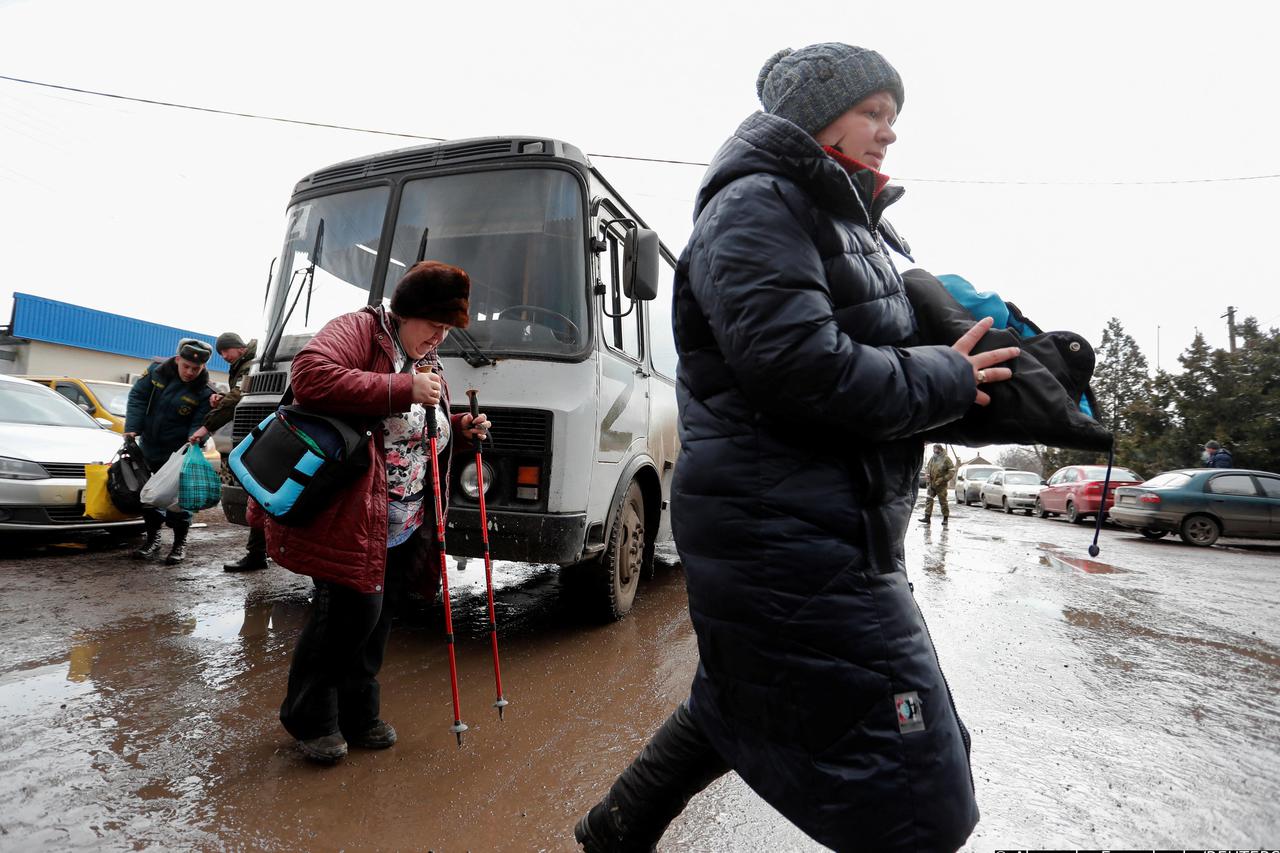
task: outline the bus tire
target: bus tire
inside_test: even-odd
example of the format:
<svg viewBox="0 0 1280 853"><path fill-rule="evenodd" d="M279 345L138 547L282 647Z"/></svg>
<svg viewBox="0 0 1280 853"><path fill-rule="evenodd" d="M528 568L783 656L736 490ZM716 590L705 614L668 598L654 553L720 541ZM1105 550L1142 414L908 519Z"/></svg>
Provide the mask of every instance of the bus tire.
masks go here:
<svg viewBox="0 0 1280 853"><path fill-rule="evenodd" d="M646 556L650 550L645 520L644 498L639 484L633 479L625 492L611 528L606 549L597 557L574 568L585 605L592 614L606 621L616 621L625 616L632 607L641 576L644 571Z"/></svg>

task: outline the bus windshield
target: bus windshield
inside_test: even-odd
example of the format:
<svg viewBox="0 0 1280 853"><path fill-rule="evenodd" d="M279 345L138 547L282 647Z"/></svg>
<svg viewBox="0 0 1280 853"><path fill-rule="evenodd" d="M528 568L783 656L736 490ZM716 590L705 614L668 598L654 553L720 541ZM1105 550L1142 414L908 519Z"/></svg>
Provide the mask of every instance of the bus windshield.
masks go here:
<svg viewBox="0 0 1280 853"><path fill-rule="evenodd" d="M262 357L265 364L292 357L327 322L340 314L355 311L368 303L377 253L390 193L388 186L339 193L302 202L289 207L285 241L267 298L267 344ZM308 274L317 247L320 255L312 276Z"/></svg>
<svg viewBox="0 0 1280 853"><path fill-rule="evenodd" d="M383 293L388 301L400 276L421 256L464 268L471 281L469 334L479 348L489 354L572 356L585 352L588 342L587 305L582 194L574 174L559 169L508 169L451 174L411 181L404 184ZM456 355L466 344L451 335L440 351Z"/></svg>

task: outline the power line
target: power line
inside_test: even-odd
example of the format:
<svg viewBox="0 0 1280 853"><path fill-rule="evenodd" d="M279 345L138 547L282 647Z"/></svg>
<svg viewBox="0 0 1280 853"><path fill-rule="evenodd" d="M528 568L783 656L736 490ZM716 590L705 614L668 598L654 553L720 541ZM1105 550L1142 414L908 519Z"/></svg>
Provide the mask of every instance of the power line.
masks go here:
<svg viewBox="0 0 1280 853"><path fill-rule="evenodd" d="M288 124L438 142L447 141L443 138L396 131L391 131L207 107L124 95L43 82L0 74L0 79L15 83L156 106ZM990 179L918 178L900 177L895 180L910 183L931 183L977 185L1036 186L1142 186L1242 182L1280 179L1280 173L1202 178L1090 181ZM705 167L709 166L709 162L588 152L589 157L661 164Z"/></svg>
<svg viewBox="0 0 1280 853"><path fill-rule="evenodd" d="M446 141L441 138L405 133L272 116L163 101L103 92L13 77L6 75L0 75L0 79L17 83L100 97L178 109L306 126L433 141Z"/></svg>

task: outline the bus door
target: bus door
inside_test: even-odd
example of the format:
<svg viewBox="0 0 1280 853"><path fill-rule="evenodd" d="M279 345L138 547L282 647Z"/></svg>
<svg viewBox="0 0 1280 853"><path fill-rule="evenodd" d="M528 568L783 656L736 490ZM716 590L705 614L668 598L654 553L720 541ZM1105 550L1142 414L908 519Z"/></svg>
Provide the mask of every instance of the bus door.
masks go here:
<svg viewBox="0 0 1280 853"><path fill-rule="evenodd" d="M618 220L625 218L606 200L601 204L596 234L603 242L603 250L597 254L599 277L596 299L598 320L603 344L600 351L600 385L597 460L607 462L620 462L627 459L633 444L648 437L650 409L650 374L645 364L643 303L629 299L622 293L623 246L626 224Z"/></svg>

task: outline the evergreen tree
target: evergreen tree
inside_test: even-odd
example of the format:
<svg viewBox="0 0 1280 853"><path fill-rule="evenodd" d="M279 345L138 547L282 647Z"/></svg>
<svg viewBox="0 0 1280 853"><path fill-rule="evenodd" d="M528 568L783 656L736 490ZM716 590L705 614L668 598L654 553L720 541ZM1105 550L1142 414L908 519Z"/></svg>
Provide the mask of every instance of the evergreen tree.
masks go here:
<svg viewBox="0 0 1280 853"><path fill-rule="evenodd" d="M1101 409L1101 420L1108 429L1118 434L1129 431L1129 412L1135 406L1146 402L1149 392L1150 379L1148 362L1133 338L1125 332L1119 318L1112 317L1107 323L1097 355L1097 362L1091 384Z"/></svg>

